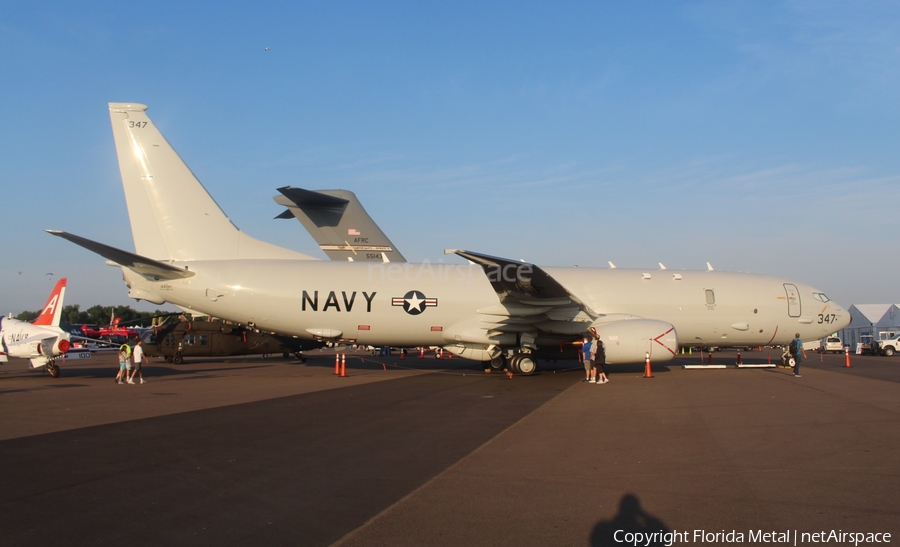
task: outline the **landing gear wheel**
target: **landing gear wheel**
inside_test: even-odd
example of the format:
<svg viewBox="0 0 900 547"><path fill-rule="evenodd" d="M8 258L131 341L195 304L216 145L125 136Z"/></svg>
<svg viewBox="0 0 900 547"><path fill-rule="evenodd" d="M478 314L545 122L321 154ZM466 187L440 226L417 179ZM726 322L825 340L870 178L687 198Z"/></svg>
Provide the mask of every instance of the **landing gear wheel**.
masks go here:
<svg viewBox="0 0 900 547"><path fill-rule="evenodd" d="M172 363L179 365L183 363L183 357L181 353L176 353L172 358Z"/></svg>
<svg viewBox="0 0 900 547"><path fill-rule="evenodd" d="M60 370L58 366L52 363L51 363L47 365L47 369L52 378L58 378L60 374Z"/></svg>
<svg viewBox="0 0 900 547"><path fill-rule="evenodd" d="M515 373L519 373L520 371L518 367L519 366L519 362L523 354L516 354L510 358L508 364L507 368L509 372Z"/></svg>
<svg viewBox="0 0 900 547"><path fill-rule="evenodd" d="M530 355L526 354L521 354L517 362L517 366L518 372L524 375L529 375L534 374L537 370L537 366L535 361Z"/></svg>
<svg viewBox="0 0 900 547"><path fill-rule="evenodd" d="M502 355L490 360L487 365L488 369L493 372L498 372L502 370L507 367L507 360L505 355Z"/></svg>

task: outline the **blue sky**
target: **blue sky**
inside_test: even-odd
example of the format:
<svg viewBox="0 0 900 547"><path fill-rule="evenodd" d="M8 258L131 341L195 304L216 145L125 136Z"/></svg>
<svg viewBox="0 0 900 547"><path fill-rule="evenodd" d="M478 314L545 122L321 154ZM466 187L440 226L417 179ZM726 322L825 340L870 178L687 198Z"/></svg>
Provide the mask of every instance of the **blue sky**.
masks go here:
<svg viewBox="0 0 900 547"><path fill-rule="evenodd" d="M283 210L272 201L278 186L351 189L410 261L459 261L442 253L453 246L550 265L657 267L703 269L708 260L718 269L784 276L816 286L841 304L898 302L900 156L897 152L900 109L900 4L893 2L452 2L264 2L36 2L0 4L0 163L0 211L4 220L0 312L39 309L57 277L69 276L68 304L132 304L119 272L88 251L43 233L45 228L62 229L121 248L133 249L106 106L111 101L146 103L151 117L237 226L255 237L324 258L298 221L272 219Z"/></svg>

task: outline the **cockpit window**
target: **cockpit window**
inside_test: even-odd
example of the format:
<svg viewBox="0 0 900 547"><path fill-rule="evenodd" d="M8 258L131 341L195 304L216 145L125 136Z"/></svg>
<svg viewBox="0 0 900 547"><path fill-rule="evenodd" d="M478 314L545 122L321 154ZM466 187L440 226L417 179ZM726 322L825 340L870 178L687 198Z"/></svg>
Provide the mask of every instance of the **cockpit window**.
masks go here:
<svg viewBox="0 0 900 547"><path fill-rule="evenodd" d="M825 294L821 293L813 293L814 298L824 303L826 303L830 301L830 300Z"/></svg>

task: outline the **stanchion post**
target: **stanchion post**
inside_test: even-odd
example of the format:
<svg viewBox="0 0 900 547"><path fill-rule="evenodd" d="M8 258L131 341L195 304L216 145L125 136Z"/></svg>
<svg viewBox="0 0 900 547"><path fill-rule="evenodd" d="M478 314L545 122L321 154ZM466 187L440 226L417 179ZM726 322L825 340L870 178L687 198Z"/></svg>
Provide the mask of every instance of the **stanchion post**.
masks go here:
<svg viewBox="0 0 900 547"><path fill-rule="evenodd" d="M340 365L340 375L341 377L345 377L347 376L346 371L346 363L345 354L341 354Z"/></svg>
<svg viewBox="0 0 900 547"><path fill-rule="evenodd" d="M849 347L845 345L845 368L850 368L851 366L850 356L849 351Z"/></svg>
<svg viewBox="0 0 900 547"><path fill-rule="evenodd" d="M337 353L335 353L335 368L334 375L340 375L340 355Z"/></svg>

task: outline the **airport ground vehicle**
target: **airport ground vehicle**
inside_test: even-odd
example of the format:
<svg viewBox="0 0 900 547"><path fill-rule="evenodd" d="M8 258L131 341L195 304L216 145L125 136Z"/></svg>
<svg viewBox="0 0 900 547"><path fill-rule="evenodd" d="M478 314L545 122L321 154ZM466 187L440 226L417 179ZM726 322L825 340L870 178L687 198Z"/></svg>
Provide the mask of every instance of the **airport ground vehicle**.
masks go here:
<svg viewBox="0 0 900 547"><path fill-rule="evenodd" d="M825 338L823 345L821 346L824 353L842 353L844 350L844 346L840 338L836 336L830 336Z"/></svg>
<svg viewBox="0 0 900 547"><path fill-rule="evenodd" d="M900 352L900 334L896 334L890 338L878 341L873 343L874 353L886 356L892 356L899 352Z"/></svg>
<svg viewBox="0 0 900 547"><path fill-rule="evenodd" d="M858 354L875 354L875 350L879 344L874 340L874 336L865 334L860 336L860 341L856 344L855 353Z"/></svg>

